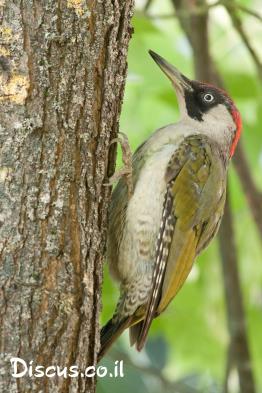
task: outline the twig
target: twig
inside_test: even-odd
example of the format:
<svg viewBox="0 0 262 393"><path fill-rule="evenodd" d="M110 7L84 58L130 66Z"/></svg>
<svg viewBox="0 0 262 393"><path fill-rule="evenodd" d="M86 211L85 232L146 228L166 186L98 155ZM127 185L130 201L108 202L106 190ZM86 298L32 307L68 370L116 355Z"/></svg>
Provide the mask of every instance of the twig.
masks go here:
<svg viewBox="0 0 262 393"><path fill-rule="evenodd" d="M256 66L258 75L262 82L262 64L260 59L255 50L251 44L242 23L242 21L236 11L237 7L233 0L231 0L231 2L226 1L224 4L235 28L239 34L246 46L246 47L250 54Z"/></svg>
<svg viewBox="0 0 262 393"><path fill-rule="evenodd" d="M261 22L262 21L262 17L260 14L253 10L233 0L220 0L218 5L222 5L229 8L233 9L236 11L238 10L250 15L251 16L257 19Z"/></svg>
<svg viewBox="0 0 262 393"><path fill-rule="evenodd" d="M220 0L212 4L207 4L204 6L196 6L190 10L189 11L192 14L197 15L204 14L209 10L218 6L223 6L227 7L231 9L233 8L236 10L238 10L250 15L251 16L262 22L262 17L260 14L253 10L247 7L237 3L232 3L232 1L230 0ZM150 6L152 2L152 0L148 0L144 8L144 11L146 15L149 19L172 19L178 17L178 13L183 17L183 13L185 14L184 16L188 15L188 11L188 10L184 11L182 10L178 12L175 13L163 14L149 14L148 11Z"/></svg>
<svg viewBox="0 0 262 393"><path fill-rule="evenodd" d="M261 22L262 22L262 16L253 10L248 8L249 7L244 6L240 4L237 4L236 7L237 8L241 11L250 15L257 19Z"/></svg>
<svg viewBox="0 0 262 393"><path fill-rule="evenodd" d="M236 151L233 161L235 167L237 171L239 177L246 197L252 214L257 227L262 241L262 194L257 188L254 182L250 172L247 160L242 144L240 143Z"/></svg>
<svg viewBox="0 0 262 393"><path fill-rule="evenodd" d="M144 12L147 13L149 9L153 2L153 0L147 0L145 5L144 8Z"/></svg>

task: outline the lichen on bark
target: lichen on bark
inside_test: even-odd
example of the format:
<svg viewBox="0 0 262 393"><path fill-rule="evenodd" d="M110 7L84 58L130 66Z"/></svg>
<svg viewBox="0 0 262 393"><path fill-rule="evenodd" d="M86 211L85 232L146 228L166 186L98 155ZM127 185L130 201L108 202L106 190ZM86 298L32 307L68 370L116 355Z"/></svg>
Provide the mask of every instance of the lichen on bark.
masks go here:
<svg viewBox="0 0 262 393"><path fill-rule="evenodd" d="M10 376L10 358L15 356L46 366L56 364L63 366L76 364L82 369L95 362L99 344L99 321L103 252L105 245L107 212L110 190L102 185L113 170L115 154L112 148L108 156L110 141L116 136L127 68L126 61L128 43L131 33L130 21L133 8L133 1L105 1L1 0L0 5L1 28L0 75L0 150L0 283L0 335L1 369L0 390L4 392L34 392L40 390L48 392L94 392L94 379L80 378L27 378L15 379Z"/></svg>

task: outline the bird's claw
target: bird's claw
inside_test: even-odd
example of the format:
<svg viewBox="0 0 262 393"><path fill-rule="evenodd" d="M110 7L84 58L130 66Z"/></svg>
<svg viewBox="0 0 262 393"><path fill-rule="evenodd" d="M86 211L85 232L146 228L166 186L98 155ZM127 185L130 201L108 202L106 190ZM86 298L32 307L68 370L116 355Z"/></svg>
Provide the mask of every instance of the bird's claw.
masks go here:
<svg viewBox="0 0 262 393"><path fill-rule="evenodd" d="M113 139L110 143L110 145L114 143L119 143L121 147L122 151L122 160L124 165L123 168L122 168L117 171L109 178L107 183L104 183L104 186L110 186L117 181L122 177L123 177L126 183L128 191L128 195L130 199L133 193L133 183L132 158L132 154L128 138L124 133L120 132L119 133L119 137Z"/></svg>

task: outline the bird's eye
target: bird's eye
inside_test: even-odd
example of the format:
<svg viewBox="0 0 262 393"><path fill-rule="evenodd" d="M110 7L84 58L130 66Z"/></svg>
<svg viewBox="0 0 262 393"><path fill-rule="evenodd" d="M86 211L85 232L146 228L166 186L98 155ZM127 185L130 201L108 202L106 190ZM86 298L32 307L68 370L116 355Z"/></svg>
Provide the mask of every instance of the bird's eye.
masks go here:
<svg viewBox="0 0 262 393"><path fill-rule="evenodd" d="M203 99L206 103L210 103L214 100L214 96L210 93L206 93L205 95L204 93Z"/></svg>

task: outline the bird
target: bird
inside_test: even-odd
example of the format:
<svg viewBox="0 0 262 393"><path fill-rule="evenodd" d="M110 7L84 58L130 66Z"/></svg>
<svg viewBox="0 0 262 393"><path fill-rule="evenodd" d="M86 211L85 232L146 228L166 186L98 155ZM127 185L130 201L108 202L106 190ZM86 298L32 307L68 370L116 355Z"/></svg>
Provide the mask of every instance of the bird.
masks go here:
<svg viewBox="0 0 262 393"><path fill-rule="evenodd" d="M150 50L149 54L171 82L176 94L180 113L180 120L176 123L165 126L157 130L137 148L132 157L133 193L129 197L126 182L121 177L113 191L109 209L107 248L106 252L110 273L120 286L120 296L113 316L101 330L101 346L98 357L99 361L125 329L129 328L130 346L135 345L138 352L144 347L152 321L164 311L180 290L191 270L196 257L206 248L217 233L223 216L226 194L228 167L240 137L242 126L241 116L233 101L225 91L206 83L189 79L158 54Z"/></svg>

